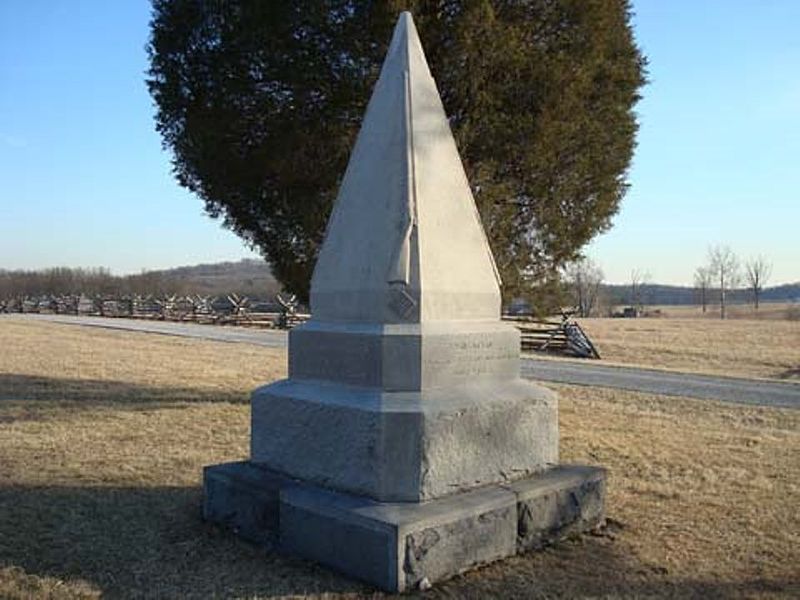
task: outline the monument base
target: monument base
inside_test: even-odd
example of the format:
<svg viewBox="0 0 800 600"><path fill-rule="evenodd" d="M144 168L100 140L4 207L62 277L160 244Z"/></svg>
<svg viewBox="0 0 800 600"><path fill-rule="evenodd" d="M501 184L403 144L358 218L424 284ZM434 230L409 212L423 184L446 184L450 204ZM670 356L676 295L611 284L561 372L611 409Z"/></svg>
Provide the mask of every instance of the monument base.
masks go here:
<svg viewBox="0 0 800 600"><path fill-rule="evenodd" d="M447 578L475 566L540 547L564 537L597 527L604 519L605 469L585 466L559 466L534 476L508 483L491 485L424 502L380 502L364 497L340 493L285 477L248 461L209 466L204 469L203 518L230 528L241 537L318 562L393 593L419 587L423 579L430 583Z"/></svg>
<svg viewBox="0 0 800 600"><path fill-rule="evenodd" d="M460 386L400 392L320 382L285 379L257 388L251 396L251 461L311 484L383 502L421 502L495 483L502 483L538 473L558 463L558 404L555 392L521 377L502 381L481 381Z"/></svg>

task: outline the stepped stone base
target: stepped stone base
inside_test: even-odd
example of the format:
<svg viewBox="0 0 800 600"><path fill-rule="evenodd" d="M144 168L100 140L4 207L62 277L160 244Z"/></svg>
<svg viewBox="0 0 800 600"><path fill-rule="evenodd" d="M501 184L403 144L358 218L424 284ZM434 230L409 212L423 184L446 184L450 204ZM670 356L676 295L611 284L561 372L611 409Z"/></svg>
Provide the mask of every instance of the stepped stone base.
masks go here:
<svg viewBox="0 0 800 600"><path fill-rule="evenodd" d="M494 483L504 483L539 472L558 464L558 428L557 397L553 392L528 380L516 379L418 391L392 392L323 382L283 380L259 388L252 393L251 412L252 429L250 458L252 462L316 485L385 502L421 502Z"/></svg>
<svg viewBox="0 0 800 600"><path fill-rule="evenodd" d="M561 538L596 527L604 519L605 472L602 468L582 466L559 466L537 475L505 484L496 484L424 502L379 502L366 497L344 494L291 479L248 461L205 467L203 518L229 527L244 538L321 563L393 593L416 588L424 579L433 584L472 567L540 547Z"/></svg>

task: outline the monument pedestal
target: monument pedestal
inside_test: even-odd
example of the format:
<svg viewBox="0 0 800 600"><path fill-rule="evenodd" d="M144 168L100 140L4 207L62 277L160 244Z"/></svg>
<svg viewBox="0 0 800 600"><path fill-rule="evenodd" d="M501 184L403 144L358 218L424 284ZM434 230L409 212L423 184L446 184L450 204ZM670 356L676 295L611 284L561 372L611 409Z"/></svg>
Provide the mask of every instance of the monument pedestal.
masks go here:
<svg viewBox="0 0 800 600"><path fill-rule="evenodd" d="M558 463L557 397L552 391L516 377L505 381L480 381L470 385L397 392L332 383L287 379L259 388L252 395L251 461L316 485L387 502L419 502L492 483L501 483L542 471Z"/></svg>
<svg viewBox="0 0 800 600"><path fill-rule="evenodd" d="M600 525L604 517L605 470L595 467L562 465L533 476L502 484L493 484L423 502L380 502L367 497L337 492L288 477L248 461L205 467L203 518L229 527L244 538L318 562L393 593L417 588L425 578L429 584L452 576L472 567L523 552Z"/></svg>

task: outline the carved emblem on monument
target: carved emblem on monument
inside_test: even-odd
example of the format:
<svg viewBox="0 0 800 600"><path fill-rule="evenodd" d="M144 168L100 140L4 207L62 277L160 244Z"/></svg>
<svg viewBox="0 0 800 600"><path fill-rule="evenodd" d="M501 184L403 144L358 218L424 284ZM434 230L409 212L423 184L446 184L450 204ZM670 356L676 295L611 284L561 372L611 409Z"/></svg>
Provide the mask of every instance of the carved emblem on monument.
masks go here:
<svg viewBox="0 0 800 600"><path fill-rule="evenodd" d="M412 315L417 303L411 295L406 290L404 285L393 285L390 291L390 295L389 306L397 315L403 319L407 319Z"/></svg>

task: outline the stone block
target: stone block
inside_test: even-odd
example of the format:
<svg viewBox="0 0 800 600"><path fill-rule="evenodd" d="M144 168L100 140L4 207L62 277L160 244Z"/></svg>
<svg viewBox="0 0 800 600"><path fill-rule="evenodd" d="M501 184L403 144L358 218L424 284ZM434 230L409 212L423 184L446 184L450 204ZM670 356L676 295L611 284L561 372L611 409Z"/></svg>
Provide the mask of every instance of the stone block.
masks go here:
<svg viewBox="0 0 800 600"><path fill-rule="evenodd" d="M316 561L390 591L401 591L413 588L424 578L433 581L444 579L476 565L493 561L514 554L517 524L516 499L513 493L498 487L485 488L426 503L383 503L321 489L299 486L290 488L281 493L280 516L280 540L285 550Z"/></svg>
<svg viewBox="0 0 800 600"><path fill-rule="evenodd" d="M279 502L279 490L287 486L291 480L279 474L259 467L249 462L234 462L203 467L203 518L208 521L217 523L232 530L245 539L269 546L275 541L278 530Z"/></svg>
<svg viewBox="0 0 800 600"><path fill-rule="evenodd" d="M511 481L543 470L558 463L557 397L547 389L520 379L417 392L394 392L317 382L285 380L257 389L252 396L251 460L255 463L317 485L388 502L428 500L478 486Z"/></svg>
<svg viewBox="0 0 800 600"><path fill-rule="evenodd" d="M369 498L336 492L290 479L248 462L208 466L204 471L204 518L232 529L240 536L317 562L391 592L413 589L425 578L431 583L442 580L472 567L538 547L597 526L603 519L605 470L593 467L561 466L537 475L505 485L491 485L425 502L378 502Z"/></svg>
<svg viewBox="0 0 800 600"><path fill-rule="evenodd" d="M597 467L562 465L537 476L516 481L506 486L517 495L518 511L518 534L517 543L519 551L537 549L567 536L594 528L604 521L605 470Z"/></svg>
<svg viewBox="0 0 800 600"><path fill-rule="evenodd" d="M419 323L407 324L366 324L321 322L313 319L289 332L289 378L298 381L325 381L355 386L379 388L386 392L413 391L517 378L519 372L519 331L510 325L496 321Z"/></svg>

